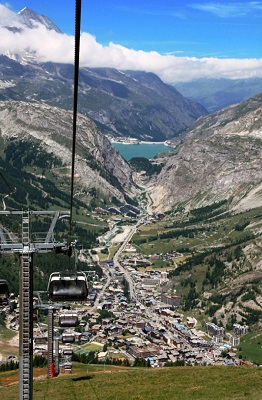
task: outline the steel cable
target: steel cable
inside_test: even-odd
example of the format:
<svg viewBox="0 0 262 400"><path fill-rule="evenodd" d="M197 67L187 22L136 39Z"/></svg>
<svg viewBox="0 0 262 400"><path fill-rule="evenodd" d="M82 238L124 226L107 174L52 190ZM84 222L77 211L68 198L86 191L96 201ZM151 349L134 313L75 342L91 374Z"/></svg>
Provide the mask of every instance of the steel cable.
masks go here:
<svg viewBox="0 0 262 400"><path fill-rule="evenodd" d="M76 140L77 117L78 99L78 92L79 70L79 65L80 43L80 38L81 16L81 0L76 0L75 3L75 44L74 67L74 87L73 110L73 126L72 149L72 157L71 184L70 207L70 237L72 232L73 214L73 204L74 186L75 164Z"/></svg>

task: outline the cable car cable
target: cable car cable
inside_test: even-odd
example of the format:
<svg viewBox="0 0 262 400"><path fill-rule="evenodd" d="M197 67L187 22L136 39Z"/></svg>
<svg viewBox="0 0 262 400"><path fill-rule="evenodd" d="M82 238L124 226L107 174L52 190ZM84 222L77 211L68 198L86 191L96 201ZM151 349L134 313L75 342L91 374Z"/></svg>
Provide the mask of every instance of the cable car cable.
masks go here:
<svg viewBox="0 0 262 400"><path fill-rule="evenodd" d="M80 41L81 12L81 0L76 0L75 3L75 47L74 70L74 89L73 112L73 129L72 152L72 162L71 179L70 214L70 237L72 232L73 212L73 204L74 184L75 162L76 140L76 130L77 116L78 94L79 68Z"/></svg>
<svg viewBox="0 0 262 400"><path fill-rule="evenodd" d="M53 302L58 301L85 301L88 294L88 287L86 275L83 273L74 271L63 277L60 273L54 273L50 275L48 286L48 290L49 297ZM81 8L81 0L76 0L75 23L75 51L74 74L74 91L73 114L73 127L72 150L72 161L71 184L70 222L70 226L69 233L71 238L72 233L73 211L74 176L75 168L76 132L78 96L79 65L80 43ZM68 249L69 269L70 271L70 254L72 250L72 240Z"/></svg>

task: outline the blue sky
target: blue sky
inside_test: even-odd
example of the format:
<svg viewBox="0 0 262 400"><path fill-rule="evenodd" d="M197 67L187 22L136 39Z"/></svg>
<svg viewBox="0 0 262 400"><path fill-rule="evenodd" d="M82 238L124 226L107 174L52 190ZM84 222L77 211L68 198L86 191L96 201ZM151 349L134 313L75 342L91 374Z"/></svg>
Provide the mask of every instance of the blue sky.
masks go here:
<svg viewBox="0 0 262 400"><path fill-rule="evenodd" d="M103 63L120 68L136 68L150 70L159 74L162 79L168 81L182 80L183 70L187 72L189 80L196 77L211 76L213 71L214 77L228 77L232 78L256 76L260 73L262 56L262 1L230 1L220 0L216 1L174 0L82 0L82 14L81 31L86 34L82 39L86 47L82 52L83 56L83 64L88 64L89 57L89 66L104 66ZM41 14L48 16L60 29L70 37L74 34L74 22L75 2L66 0L48 0L44 1L22 0L12 0L0 3L16 13L26 6ZM173 68L178 68L177 77L172 72ZM92 54L88 53L87 47L92 50Z"/></svg>
<svg viewBox="0 0 262 400"><path fill-rule="evenodd" d="M162 54L174 54L192 57L213 57L262 58L262 1L223 1L149 0L82 0L82 30L95 36L98 42L104 45L113 42L135 50L156 51ZM66 0L49 0L45 1L25 0L14 0L2 4L9 4L12 10L17 12L26 6L41 14L48 16L64 33L74 34L74 12L75 2Z"/></svg>

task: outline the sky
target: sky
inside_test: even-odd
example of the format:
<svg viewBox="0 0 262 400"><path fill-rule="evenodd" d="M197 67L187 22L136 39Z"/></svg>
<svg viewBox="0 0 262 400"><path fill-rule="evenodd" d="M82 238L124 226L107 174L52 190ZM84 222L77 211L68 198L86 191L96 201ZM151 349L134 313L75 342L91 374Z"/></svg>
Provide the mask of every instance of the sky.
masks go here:
<svg viewBox="0 0 262 400"><path fill-rule="evenodd" d="M82 0L80 65L88 67L111 67L123 70L127 69L142 70L156 73L165 83L173 83L201 78L219 78L242 79L253 77L262 77L262 1L185 0ZM0 53L28 48L35 51L41 61L73 62L74 48L75 1L71 0L12 0L5 2L0 1L0 26L15 18L17 12L26 7L50 18L64 34L60 35L38 27L33 30L25 30L19 35L0 28Z"/></svg>

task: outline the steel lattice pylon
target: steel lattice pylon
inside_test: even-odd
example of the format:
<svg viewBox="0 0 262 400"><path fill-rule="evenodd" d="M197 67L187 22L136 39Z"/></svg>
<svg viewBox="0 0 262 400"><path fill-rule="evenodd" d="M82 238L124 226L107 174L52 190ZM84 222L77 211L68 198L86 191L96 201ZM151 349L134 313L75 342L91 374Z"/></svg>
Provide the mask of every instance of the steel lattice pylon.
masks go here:
<svg viewBox="0 0 262 400"><path fill-rule="evenodd" d="M62 242L54 243L53 234L54 228L58 218L69 217L70 215L69 211L29 211L0 211L0 215L20 215L22 218L22 228L21 241L17 240L8 240L2 226L0 224L0 253L5 254L15 253L19 254L20 264L20 270L19 305L20 310L19 317L19 400L32 400L33 396L33 256L34 252L43 253L54 251L57 249L64 251L68 250L68 243ZM30 226L30 219L32 215L48 215L53 216L49 229L43 240L31 241Z"/></svg>

